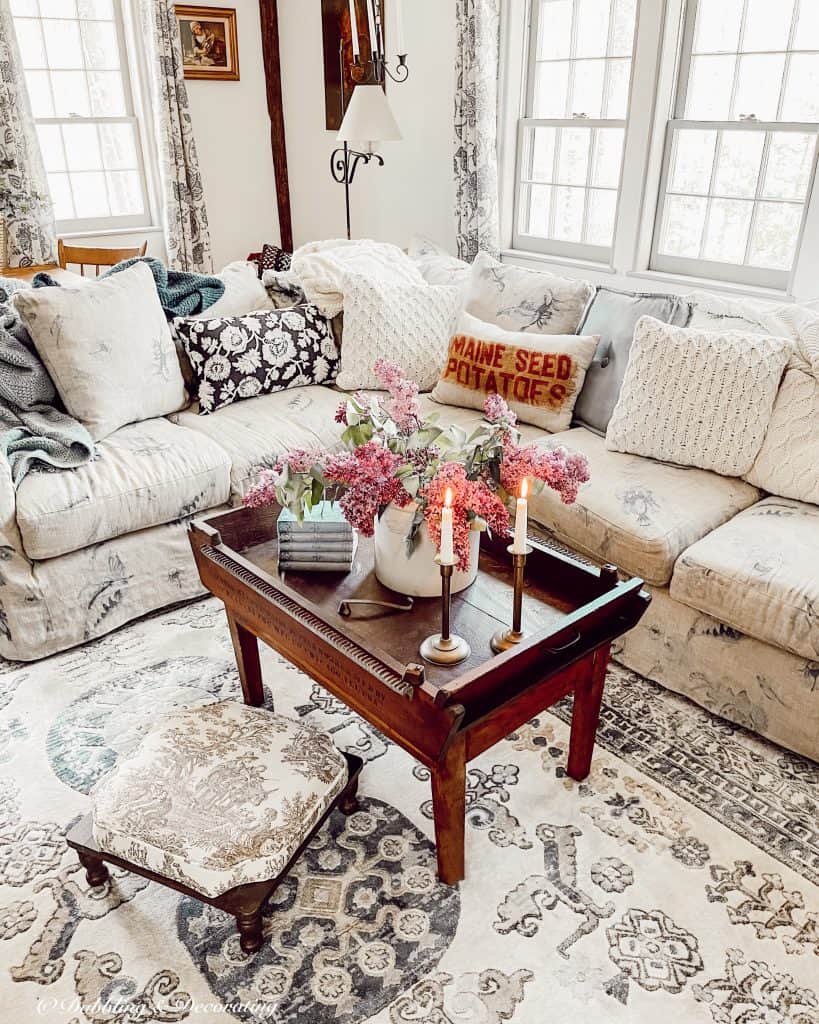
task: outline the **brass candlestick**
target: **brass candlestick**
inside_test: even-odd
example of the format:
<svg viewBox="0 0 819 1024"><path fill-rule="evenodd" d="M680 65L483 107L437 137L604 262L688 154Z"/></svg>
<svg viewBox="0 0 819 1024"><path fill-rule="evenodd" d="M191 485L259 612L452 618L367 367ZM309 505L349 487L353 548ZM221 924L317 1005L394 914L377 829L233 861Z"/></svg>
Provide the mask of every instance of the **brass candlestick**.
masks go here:
<svg viewBox="0 0 819 1024"><path fill-rule="evenodd" d="M471 649L468 643L461 637L450 635L451 583L454 568L452 564L441 563L440 556L436 556L436 561L439 565L442 581L442 625L440 634L431 635L424 640L420 647L421 658L431 663L442 665L452 665L460 663L470 656Z"/></svg>
<svg viewBox="0 0 819 1024"><path fill-rule="evenodd" d="M515 552L513 544L507 549L512 556L514 573L513 616L512 629L502 629L496 632L492 638L491 643L492 650L496 653L501 653L520 643L524 636L522 629L522 600L527 556L534 550L527 544L524 553Z"/></svg>

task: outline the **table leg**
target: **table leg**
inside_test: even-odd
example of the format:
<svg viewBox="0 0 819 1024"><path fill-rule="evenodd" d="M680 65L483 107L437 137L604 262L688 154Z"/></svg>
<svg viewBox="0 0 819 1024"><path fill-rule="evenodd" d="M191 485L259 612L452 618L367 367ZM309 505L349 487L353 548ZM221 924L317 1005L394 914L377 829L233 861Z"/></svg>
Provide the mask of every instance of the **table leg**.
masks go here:
<svg viewBox="0 0 819 1024"><path fill-rule="evenodd" d="M600 713L604 685L609 662L610 644L595 650L588 666L588 671L582 674L574 692L574 699L567 770L569 776L577 781L581 781L587 777L590 771Z"/></svg>
<svg viewBox="0 0 819 1024"><path fill-rule="evenodd" d="M466 767L464 734L458 734L453 740L443 758L432 768L431 777L433 808L439 881L453 885L465 877L465 856Z"/></svg>
<svg viewBox="0 0 819 1024"><path fill-rule="evenodd" d="M262 677L257 637L245 627L228 611L227 617L242 687L244 702L249 705L258 707L262 705L264 700Z"/></svg>

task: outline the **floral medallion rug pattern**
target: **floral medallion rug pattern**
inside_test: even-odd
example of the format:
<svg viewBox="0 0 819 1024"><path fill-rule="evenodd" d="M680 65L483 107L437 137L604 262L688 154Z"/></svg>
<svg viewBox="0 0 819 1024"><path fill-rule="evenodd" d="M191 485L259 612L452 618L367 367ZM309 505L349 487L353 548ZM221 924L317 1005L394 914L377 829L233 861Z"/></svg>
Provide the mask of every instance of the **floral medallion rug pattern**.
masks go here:
<svg viewBox="0 0 819 1024"><path fill-rule="evenodd" d="M610 671L598 749L590 778L579 785L565 776L570 704L545 713L471 764L468 776L467 880L453 889L436 881L428 772L271 651L263 651L266 684L277 709L325 727L339 745L365 757L360 811L349 818L334 814L265 909L265 946L253 957L241 953L231 917L122 870L100 889L90 889L62 836L88 808L88 791L164 710L240 695L222 606L212 599L157 615L92 644L37 664L0 666L0 1008L1 1020L104 1024L213 1021L462 1024L691 1021L706 1024L819 1024L819 767L761 742L616 665Z"/></svg>

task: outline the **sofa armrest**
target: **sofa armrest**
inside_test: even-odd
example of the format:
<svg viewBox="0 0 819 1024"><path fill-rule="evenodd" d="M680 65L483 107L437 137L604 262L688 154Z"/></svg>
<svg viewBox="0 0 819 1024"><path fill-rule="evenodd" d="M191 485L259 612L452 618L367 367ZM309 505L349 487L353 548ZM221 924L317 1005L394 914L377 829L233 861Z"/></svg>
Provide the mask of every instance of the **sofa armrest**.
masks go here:
<svg viewBox="0 0 819 1024"><path fill-rule="evenodd" d="M33 626L31 611L32 605L43 601L32 563L25 554L16 519L16 493L9 464L5 456L0 456L0 655L13 660L18 656L18 641L26 630Z"/></svg>

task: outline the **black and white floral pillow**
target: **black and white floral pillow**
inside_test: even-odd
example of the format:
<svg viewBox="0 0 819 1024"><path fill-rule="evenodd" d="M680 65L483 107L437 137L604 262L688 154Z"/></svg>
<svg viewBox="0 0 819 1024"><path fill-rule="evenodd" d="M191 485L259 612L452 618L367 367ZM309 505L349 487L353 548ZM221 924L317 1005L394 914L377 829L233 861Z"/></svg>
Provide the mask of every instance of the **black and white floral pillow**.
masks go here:
<svg viewBox="0 0 819 1024"><path fill-rule="evenodd" d="M287 309L258 311L235 317L207 319L178 318L173 322L174 329L188 356L196 379L201 413L208 414L234 402L277 391L314 384L330 384L336 379L340 357L330 322L314 305L306 304Z"/></svg>

